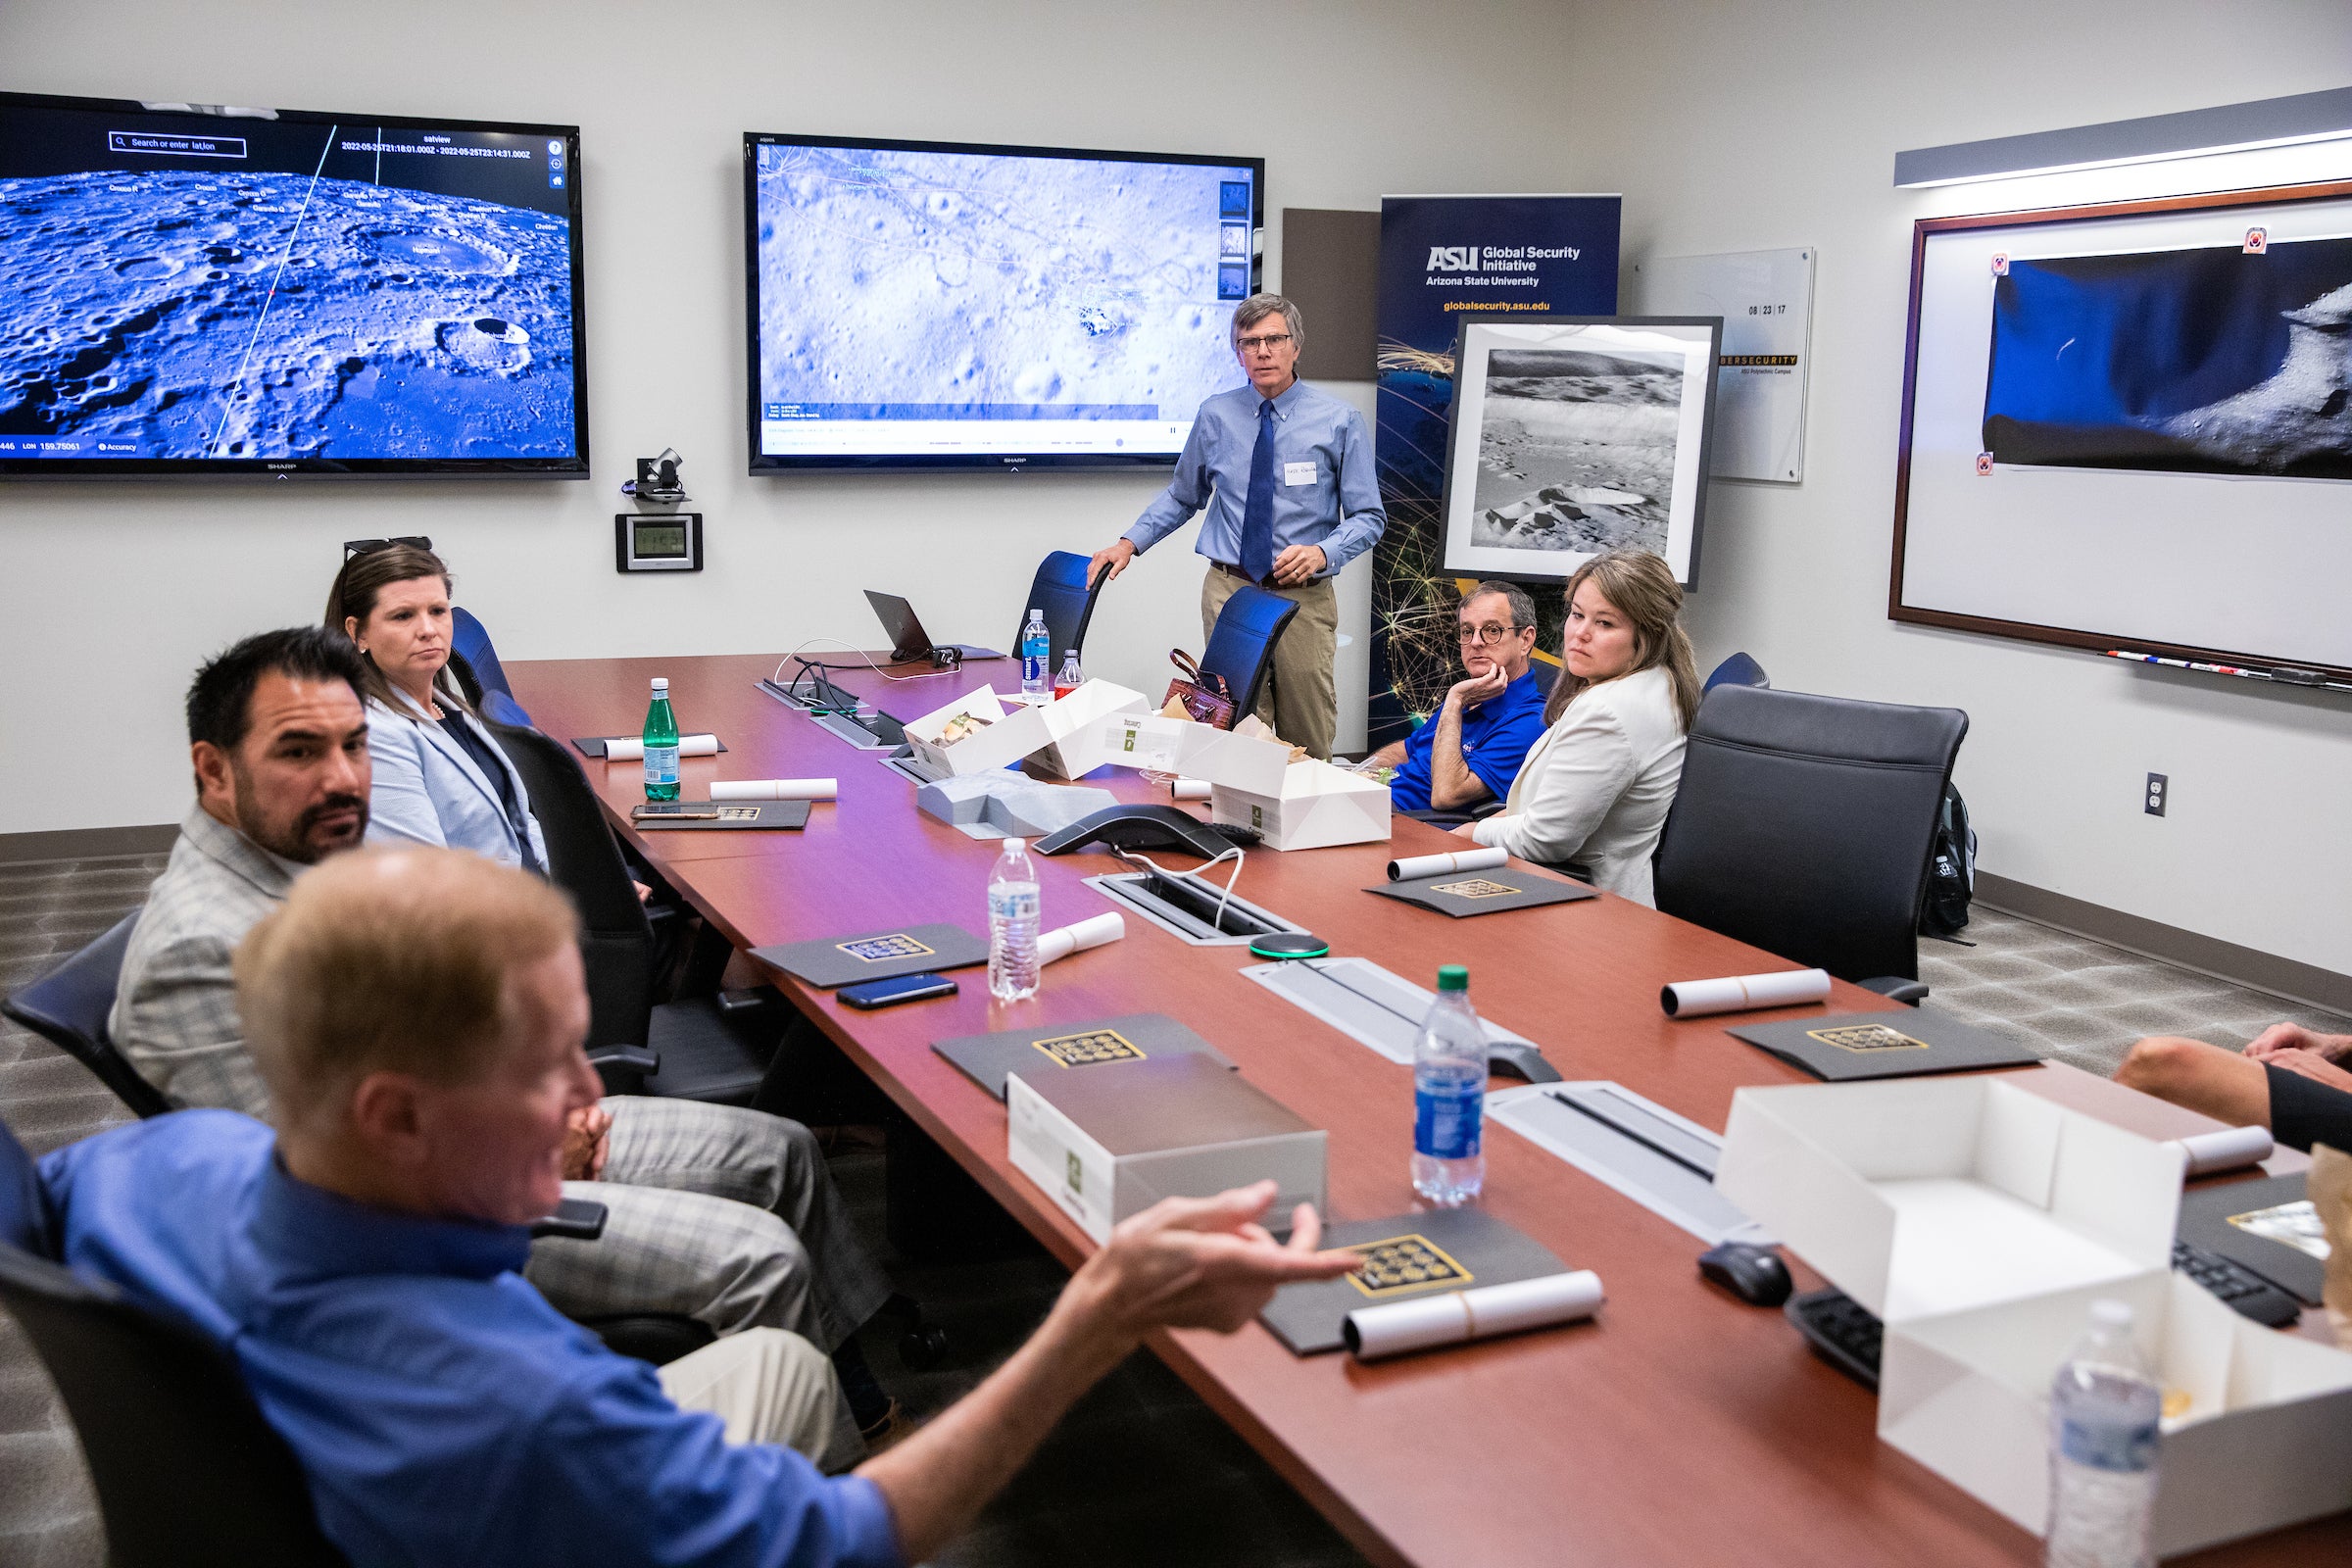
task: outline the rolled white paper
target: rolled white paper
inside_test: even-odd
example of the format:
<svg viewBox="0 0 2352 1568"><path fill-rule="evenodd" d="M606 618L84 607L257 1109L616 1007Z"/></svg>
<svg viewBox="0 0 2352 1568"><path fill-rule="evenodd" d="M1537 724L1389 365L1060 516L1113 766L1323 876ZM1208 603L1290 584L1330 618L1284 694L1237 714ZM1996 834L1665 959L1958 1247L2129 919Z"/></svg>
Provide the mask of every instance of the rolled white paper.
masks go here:
<svg viewBox="0 0 2352 1568"><path fill-rule="evenodd" d="M2172 1141L2187 1153L2186 1175L2196 1176L2257 1164L2275 1152L2275 1143L2270 1130L2260 1126L2239 1126L2186 1137Z"/></svg>
<svg viewBox="0 0 2352 1568"><path fill-rule="evenodd" d="M1464 852L1409 858L1389 862L1388 875L1391 881L1414 880L1429 876L1502 868L1508 859L1507 852L1499 847L1482 847Z"/></svg>
<svg viewBox="0 0 2352 1568"><path fill-rule="evenodd" d="M611 761L643 760L643 745L641 737L610 737L606 742L606 760ZM695 734L680 736L679 750L681 757L717 756L718 744L714 734Z"/></svg>
<svg viewBox="0 0 2352 1568"><path fill-rule="evenodd" d="M1125 932L1124 918L1118 911L1106 911L1083 921L1042 934L1038 940L1038 956L1041 966L1053 962L1073 953L1123 939Z"/></svg>
<svg viewBox="0 0 2352 1568"><path fill-rule="evenodd" d="M1812 969L1672 983L1662 988L1660 1004L1668 1016L1693 1016L1756 1008L1790 1005L1818 1001L1830 995L1831 981L1825 970Z"/></svg>
<svg viewBox="0 0 2352 1568"><path fill-rule="evenodd" d="M833 778L809 778L714 782L710 786L710 800L716 801L828 801L837 798L837 780Z"/></svg>
<svg viewBox="0 0 2352 1568"><path fill-rule="evenodd" d="M1360 1359L1374 1359L1588 1318L1603 1304L1606 1296L1598 1276L1588 1269L1461 1292L1447 1292L1348 1312L1342 1331L1348 1348Z"/></svg>
<svg viewBox="0 0 2352 1568"><path fill-rule="evenodd" d="M1210 798L1211 786L1208 781L1179 777L1171 782L1172 798L1176 800L1205 800Z"/></svg>

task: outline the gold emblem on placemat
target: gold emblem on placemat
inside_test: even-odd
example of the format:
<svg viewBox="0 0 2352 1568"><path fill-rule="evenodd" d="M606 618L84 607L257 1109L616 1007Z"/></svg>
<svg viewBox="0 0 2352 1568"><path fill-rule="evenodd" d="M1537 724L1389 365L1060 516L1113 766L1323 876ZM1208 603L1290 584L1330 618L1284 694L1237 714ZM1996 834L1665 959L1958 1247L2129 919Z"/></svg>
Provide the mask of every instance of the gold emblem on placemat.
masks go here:
<svg viewBox="0 0 2352 1568"><path fill-rule="evenodd" d="M881 962L900 958L934 956L935 950L903 932L835 944L837 950L862 961Z"/></svg>
<svg viewBox="0 0 2352 1568"><path fill-rule="evenodd" d="M1442 894L1447 894L1468 900L1475 900L1519 894L1524 889L1485 879L1472 879L1465 881L1433 885L1429 891Z"/></svg>
<svg viewBox="0 0 2352 1568"><path fill-rule="evenodd" d="M1100 1029L1031 1041L1031 1045L1064 1067L1126 1059L1146 1059L1147 1054L1114 1030Z"/></svg>
<svg viewBox="0 0 2352 1568"><path fill-rule="evenodd" d="M1862 1053L1892 1050L1931 1049L1928 1044L1882 1024L1844 1026L1806 1031L1808 1037L1844 1051Z"/></svg>
<svg viewBox="0 0 2352 1568"><path fill-rule="evenodd" d="M1416 1233L1349 1246L1347 1250L1359 1253L1365 1260L1360 1270L1346 1277L1361 1294L1376 1298L1418 1291L1440 1285L1457 1288L1470 1284L1475 1276L1425 1236Z"/></svg>

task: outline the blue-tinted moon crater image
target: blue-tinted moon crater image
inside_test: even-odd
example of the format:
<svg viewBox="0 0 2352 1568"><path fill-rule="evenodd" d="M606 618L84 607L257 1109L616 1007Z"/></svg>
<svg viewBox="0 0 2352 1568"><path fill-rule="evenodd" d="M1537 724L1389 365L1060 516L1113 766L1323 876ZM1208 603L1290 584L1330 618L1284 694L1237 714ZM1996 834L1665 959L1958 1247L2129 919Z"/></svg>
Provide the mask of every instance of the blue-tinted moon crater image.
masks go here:
<svg viewBox="0 0 2352 1568"><path fill-rule="evenodd" d="M83 437L122 456L249 459L561 458L575 450L570 228L563 217L475 199L290 173L192 171L0 179L0 435Z"/></svg>

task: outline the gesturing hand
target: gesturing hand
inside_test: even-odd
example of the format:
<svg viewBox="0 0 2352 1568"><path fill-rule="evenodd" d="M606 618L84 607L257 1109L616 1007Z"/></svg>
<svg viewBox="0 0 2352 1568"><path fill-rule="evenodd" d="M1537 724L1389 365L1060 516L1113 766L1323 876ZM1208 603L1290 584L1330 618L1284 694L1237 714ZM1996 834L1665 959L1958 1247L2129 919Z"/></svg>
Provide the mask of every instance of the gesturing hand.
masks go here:
<svg viewBox="0 0 2352 1568"><path fill-rule="evenodd" d="M1321 1225L1311 1205L1300 1202L1294 1211L1291 1242L1279 1245L1259 1223L1276 1196L1277 1184L1270 1180L1206 1199L1168 1199L1117 1225L1105 1247L1084 1265L1072 1286L1083 1286L1113 1328L1135 1338L1159 1327L1203 1328L1232 1333L1253 1317L1280 1286L1294 1281L1337 1278L1360 1266L1358 1254L1344 1250L1318 1251Z"/></svg>
<svg viewBox="0 0 2352 1568"><path fill-rule="evenodd" d="M1318 545L1293 545L1284 549L1273 561L1271 574L1277 585L1288 587L1300 586L1313 580L1328 564L1327 557Z"/></svg>

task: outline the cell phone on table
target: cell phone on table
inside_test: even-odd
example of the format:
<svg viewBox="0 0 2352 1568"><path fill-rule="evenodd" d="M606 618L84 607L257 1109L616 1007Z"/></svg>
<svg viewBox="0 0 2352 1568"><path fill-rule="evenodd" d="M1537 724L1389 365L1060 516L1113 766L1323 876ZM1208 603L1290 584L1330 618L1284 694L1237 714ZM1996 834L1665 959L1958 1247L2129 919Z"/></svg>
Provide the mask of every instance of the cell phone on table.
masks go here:
<svg viewBox="0 0 2352 1568"><path fill-rule="evenodd" d="M632 821L653 817L687 819L719 819L719 809L714 803L699 802L641 803L631 808Z"/></svg>
<svg viewBox="0 0 2352 1568"><path fill-rule="evenodd" d="M844 1004L869 1010L916 1001L955 995L959 988L955 980L935 972L926 971L898 977L861 983L843 988L837 993Z"/></svg>

